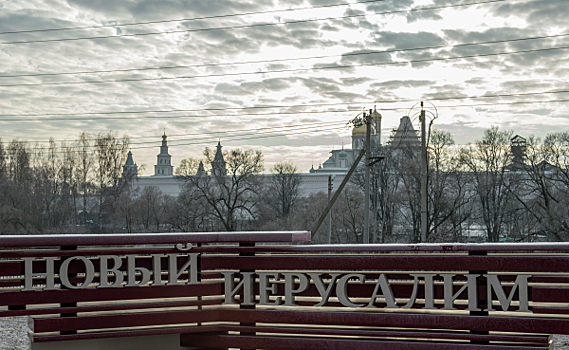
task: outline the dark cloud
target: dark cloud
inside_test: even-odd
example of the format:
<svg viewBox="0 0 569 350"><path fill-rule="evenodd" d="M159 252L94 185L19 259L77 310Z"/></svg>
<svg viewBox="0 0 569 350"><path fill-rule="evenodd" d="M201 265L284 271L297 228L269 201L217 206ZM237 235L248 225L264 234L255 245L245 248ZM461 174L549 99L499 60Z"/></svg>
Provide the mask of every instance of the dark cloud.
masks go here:
<svg viewBox="0 0 569 350"><path fill-rule="evenodd" d="M535 0L531 1L527 1L510 3L508 2L499 4L494 12L496 15L504 17L518 17L526 19L530 24L550 26L553 25L558 25L567 28L567 1L563 0L549 0L545 1L541 0Z"/></svg>
<svg viewBox="0 0 569 350"><path fill-rule="evenodd" d="M392 62L391 54L378 52L378 53L368 50L356 50L344 53L341 58L341 62L344 64L371 64L383 62Z"/></svg>
<svg viewBox="0 0 569 350"><path fill-rule="evenodd" d="M331 92L340 91L340 87L341 83L329 78L299 78L299 81L305 86L315 93L327 93Z"/></svg>
<svg viewBox="0 0 569 350"><path fill-rule="evenodd" d="M345 86L353 86L360 85L372 80L372 79L365 77L354 77L352 78L340 78L340 79Z"/></svg>
<svg viewBox="0 0 569 350"><path fill-rule="evenodd" d="M407 22L410 23L418 22L426 20L443 20L443 17L439 15L438 11L429 10L427 11L410 11L407 15Z"/></svg>
<svg viewBox="0 0 569 350"><path fill-rule="evenodd" d="M460 91L464 89L463 85L447 84L439 86L432 86L431 89L435 91L433 92L426 93L422 95L423 98L428 100L435 99L440 99L455 98L467 97L468 95Z"/></svg>
<svg viewBox="0 0 569 350"><path fill-rule="evenodd" d="M370 12L379 13L393 11L397 11L409 9L414 4L414 0L400 0L396 1L382 1L371 3L366 5L366 10Z"/></svg>
<svg viewBox="0 0 569 350"><path fill-rule="evenodd" d="M421 87L430 86L436 84L436 81L424 80L389 80L391 81L379 82L371 83L371 87L379 87L392 90L402 88L408 88Z"/></svg>
<svg viewBox="0 0 569 350"><path fill-rule="evenodd" d="M482 85L486 83L486 81L484 78L478 77L474 77L476 78L473 78L466 80L465 81L466 84L477 85Z"/></svg>
<svg viewBox="0 0 569 350"><path fill-rule="evenodd" d="M81 9L95 12L116 19L118 15L122 19L127 13L137 20L150 19L155 19L163 17L178 18L186 18L246 12L259 11L273 4L272 0L239 1L223 0L212 0L204 1L188 0L170 1L166 0L157 2L152 0L133 1L133 0L118 1L100 0L67 0L70 5Z"/></svg>
<svg viewBox="0 0 569 350"><path fill-rule="evenodd" d="M275 78L270 79L266 79L260 82L244 82L240 86L248 91L257 92L274 92L281 91L287 89L291 86L285 79Z"/></svg>
<svg viewBox="0 0 569 350"><path fill-rule="evenodd" d="M437 34L428 32L409 33L407 32L396 32L382 31L376 33L374 44L379 46L391 48L402 49L433 46L442 45L447 42Z"/></svg>

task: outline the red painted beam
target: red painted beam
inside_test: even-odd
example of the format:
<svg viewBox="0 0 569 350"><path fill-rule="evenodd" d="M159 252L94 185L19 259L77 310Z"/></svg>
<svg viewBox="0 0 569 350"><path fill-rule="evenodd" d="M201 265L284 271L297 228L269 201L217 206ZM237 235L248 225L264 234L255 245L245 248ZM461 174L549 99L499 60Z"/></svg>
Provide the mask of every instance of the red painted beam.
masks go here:
<svg viewBox="0 0 569 350"><path fill-rule="evenodd" d="M512 332L534 334L569 334L569 319L555 318L481 316L457 315L423 314L372 312L355 312L303 311L242 309L205 309L195 310L126 314L118 314L60 318L44 318L34 319L34 332L38 333L55 331L82 330L106 328L129 327L151 325L174 325L178 323L205 322L232 322L289 325L353 326L364 327L412 328L429 330L434 329L448 330Z"/></svg>
<svg viewBox="0 0 569 350"><path fill-rule="evenodd" d="M212 284L189 285L128 287L106 288L94 288L74 290L32 291L20 292L22 291L0 293L0 305L23 305L68 302L110 301L145 299L168 298L198 296L221 295L223 286L219 283L210 283Z"/></svg>
<svg viewBox="0 0 569 350"><path fill-rule="evenodd" d="M230 348L259 349L279 349L318 350L351 350L355 349L374 350L455 350L460 345L464 345L464 349L475 350L511 350L515 348L511 346L487 345L474 345L466 343L436 342L402 341L383 341L364 339L344 339L321 337L294 337L221 335L182 334L181 337L181 345L193 347ZM543 349L544 347L529 346L527 347L517 345L515 349Z"/></svg>
<svg viewBox="0 0 569 350"><path fill-rule="evenodd" d="M301 242L310 241L310 231L301 231L281 232L277 231L271 232L261 232L253 231L251 232L224 232L202 233L163 233L157 234L153 233L121 234L72 234L50 235L14 235L0 236L0 247L33 247L64 246L129 245L166 244L189 243L226 243L233 242L237 243L248 242L253 242L257 243L262 242Z"/></svg>
<svg viewBox="0 0 569 350"><path fill-rule="evenodd" d="M287 256L262 255L258 256L202 256L202 269L253 269L286 270L381 270L457 271L480 270L494 271L545 272L564 272L569 271L569 257L551 256L450 256L439 255L435 256L405 255L390 256L386 255L379 256L375 255L369 256L364 255L338 256L313 255L307 256Z"/></svg>

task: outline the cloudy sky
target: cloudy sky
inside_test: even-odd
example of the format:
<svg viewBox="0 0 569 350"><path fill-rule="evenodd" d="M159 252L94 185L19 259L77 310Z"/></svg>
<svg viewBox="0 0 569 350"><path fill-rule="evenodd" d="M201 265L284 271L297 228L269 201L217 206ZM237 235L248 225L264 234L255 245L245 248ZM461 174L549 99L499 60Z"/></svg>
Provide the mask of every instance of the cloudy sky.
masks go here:
<svg viewBox="0 0 569 350"><path fill-rule="evenodd" d="M569 59L568 0L233 0L44 0L0 0L0 139L11 140L45 141L52 136L56 141L73 140L84 130L95 134L111 130L130 136L135 161L152 169L165 127L174 164L187 157L200 157L204 146L214 147L219 139L226 148L259 149L265 154L267 168L278 161L291 160L304 171L326 160L331 149L351 146L351 131L345 124L363 109L377 107L383 116L382 135L386 138L402 116L417 113L416 103L424 99L437 107L438 115L433 127L450 131L459 145L475 141L492 124L525 136L568 130L569 108Z"/></svg>

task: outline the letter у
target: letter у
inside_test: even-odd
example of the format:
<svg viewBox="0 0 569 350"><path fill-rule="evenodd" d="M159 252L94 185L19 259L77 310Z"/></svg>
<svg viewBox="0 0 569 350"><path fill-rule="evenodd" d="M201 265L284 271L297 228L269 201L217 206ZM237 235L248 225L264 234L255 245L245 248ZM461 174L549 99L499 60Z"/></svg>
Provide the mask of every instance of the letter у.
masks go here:
<svg viewBox="0 0 569 350"><path fill-rule="evenodd" d="M242 293L242 298L243 302L242 305L254 305L253 284L254 280L253 276L255 272L242 272L243 278L235 287L234 276L235 273L231 272L223 272L225 282L224 287L225 300L223 304L236 304L235 296L241 289Z"/></svg>
<svg viewBox="0 0 569 350"><path fill-rule="evenodd" d="M509 308L517 288L519 291L519 309L515 312L530 312L528 302L528 280L532 275L518 275L507 299L497 275L483 274L487 279L487 288L488 308L483 311L497 311L493 308L492 299L492 290L494 290L503 311L507 311Z"/></svg>
<svg viewBox="0 0 569 350"><path fill-rule="evenodd" d="M24 289L21 291L32 291L37 289L33 289L33 277L44 277L47 285L36 290L56 290L54 279L54 262L59 259L55 257L45 257L46 273L33 273L33 263L36 262L42 261L41 259L31 258L23 258L24 262Z"/></svg>
<svg viewBox="0 0 569 350"><path fill-rule="evenodd" d="M313 273L308 273L315 285L319 293L322 298L320 302L314 305L316 307L321 307L327 303L331 293L333 287L338 276L342 275L338 273L330 273L331 278L330 282L326 288L323 281L321 278L322 273L315 273L311 272Z"/></svg>

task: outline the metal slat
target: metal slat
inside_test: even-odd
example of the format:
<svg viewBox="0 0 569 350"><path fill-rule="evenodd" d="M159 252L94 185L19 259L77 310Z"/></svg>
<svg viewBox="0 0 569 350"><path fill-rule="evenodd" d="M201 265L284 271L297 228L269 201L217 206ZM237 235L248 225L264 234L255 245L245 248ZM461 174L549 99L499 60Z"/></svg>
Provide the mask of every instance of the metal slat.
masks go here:
<svg viewBox="0 0 569 350"><path fill-rule="evenodd" d="M479 270L518 272L562 272L569 271L569 257L538 257L532 256L528 257L510 256L425 256L411 255L399 256L352 256L338 257L313 255L309 256L285 256L261 255L252 257L236 256L206 256L202 256L202 269L231 269L284 270L306 270L308 266L312 270L410 270L445 271L467 271L475 267Z"/></svg>
<svg viewBox="0 0 569 350"><path fill-rule="evenodd" d="M383 350L387 349L392 350L454 350L460 345L465 345L465 348L473 350L509 350L514 349L510 346L488 345L477 345L461 343L425 342L384 341L353 339L338 339L323 337L312 338L308 337L245 336L229 335L207 335L197 334L187 335L183 334L181 337L181 346L221 348L273 349L325 350L346 350L350 349ZM515 349L543 349L543 346L521 346L517 345Z"/></svg>

